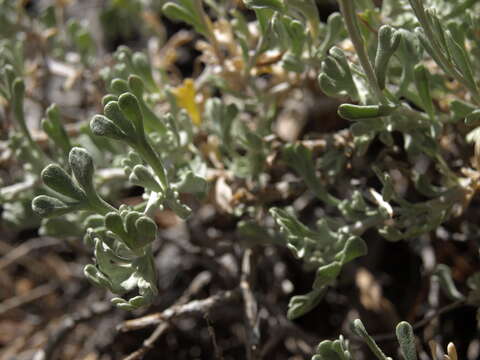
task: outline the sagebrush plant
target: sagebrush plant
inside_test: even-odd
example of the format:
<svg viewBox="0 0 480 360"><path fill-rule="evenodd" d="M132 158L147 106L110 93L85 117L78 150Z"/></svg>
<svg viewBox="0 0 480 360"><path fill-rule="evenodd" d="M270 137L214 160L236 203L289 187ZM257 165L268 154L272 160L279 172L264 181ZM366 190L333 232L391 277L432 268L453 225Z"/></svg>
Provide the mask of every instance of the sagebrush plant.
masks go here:
<svg viewBox="0 0 480 360"><path fill-rule="evenodd" d="M15 26L16 9L10 1L0 1L3 39L0 45L1 91L6 114L14 120L17 129L8 138L9 149L24 165L21 182L0 189L4 220L12 226L25 226L31 217L30 207L42 217L40 234L81 236L94 255L94 263L85 266L84 273L93 283L118 295L111 301L124 310L150 305L158 294L152 244L160 236L154 216L157 209L170 209L183 220L196 215L184 200L189 193L202 202L212 201L212 188L224 186L229 194L240 182L250 194L219 205L238 220L237 232L246 247L274 244L288 247L316 275L310 293L291 297L287 315L291 321L313 310L338 279L344 265L368 253L368 244L362 237L367 230L375 230L387 241L411 241L433 232L450 219L462 217L477 192L480 178L480 61L480 6L473 1L423 0L384 0L379 8L370 0L338 0L339 10L322 23L314 0L243 0L244 6L255 13L256 20L249 23L239 3L224 1L181 0L164 2L161 12L171 20L185 22L202 38L197 42L204 68L196 78L179 79L167 71L176 55L166 54L159 60L121 45L109 65L98 72L108 92L102 97L102 111L69 135L56 104L49 105L41 125L49 140L48 147L38 145L27 125L24 100L31 76L22 51L23 35ZM324 94L339 100L338 115L349 122L347 130L326 142L313 138L291 143L279 139L274 128L286 100L296 89L309 86L313 79ZM282 179L289 187L269 196L259 196L280 177L273 170L273 162L284 164L301 179L301 190L317 198L323 210L314 227L305 224L286 202L294 203L295 181ZM83 71L93 68L95 49L87 26L71 20L62 35L50 34L46 39L55 51L54 56L64 59L66 46L76 53ZM469 291L465 295L456 288L448 265L438 264L433 274L451 301L480 307L480 271L467 280ZM102 186L115 178L123 188L133 185L143 188L143 202L136 205L117 205L115 187L109 190ZM312 359L351 359L347 340L322 341ZM407 322L399 323L396 333L404 359L417 359L413 329ZM353 322L353 332L364 340L378 359L389 359L369 336L360 320ZM46 10L37 27L46 29L56 26L54 7ZM373 165L361 160L373 145L382 148ZM336 185L346 177L349 196L341 199ZM478 235L478 226L469 223L465 236ZM374 179L380 186L375 188L353 176ZM455 347L448 346L448 359L456 360ZM424 200L406 194L405 185ZM137 7L159 6L145 1ZM402 161L395 158L400 152L406 153Z"/></svg>

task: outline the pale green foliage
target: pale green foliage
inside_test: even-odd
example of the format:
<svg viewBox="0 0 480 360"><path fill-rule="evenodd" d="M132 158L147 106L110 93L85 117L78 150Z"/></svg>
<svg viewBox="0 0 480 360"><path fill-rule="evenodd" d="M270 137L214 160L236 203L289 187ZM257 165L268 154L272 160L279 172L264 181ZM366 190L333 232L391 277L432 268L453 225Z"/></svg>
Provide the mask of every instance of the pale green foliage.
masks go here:
<svg viewBox="0 0 480 360"><path fill-rule="evenodd" d="M470 1L422 0L384 0L380 9L370 0L338 0L342 13L333 13L325 23L321 22L314 0L244 0L244 5L256 14L256 21L250 25L240 10L227 8L223 1L179 0L162 2L163 15L192 27L201 37L212 65L193 83L187 107L166 71L144 52L135 52L122 45L113 55L111 63L99 72L107 91L102 100L103 111L81 127L79 136L68 136L59 107L50 105L41 124L49 139L48 150L41 148L32 136L25 119L26 77L21 38L0 41L0 93L16 126L7 143L24 167L25 178L20 187L0 188L4 219L19 227L32 217L31 209L44 218L40 233L82 236L95 255L94 263L85 266L84 273L93 283L122 296L133 291L133 297L112 299L119 307L131 310L151 303L158 293L152 246L159 236L154 214L159 209L169 209L184 220L193 213L180 194L193 194L197 199L210 201L207 169L216 161L233 182L248 184L253 191L270 187L269 181L279 175L269 172L274 161L291 170L302 183L301 192L308 192L322 207L322 218L307 223L289 207L261 199L236 203L233 209L224 210L238 220L237 232L246 246L284 244L315 276L311 291L291 298L287 316L294 320L315 308L331 286L341 279L343 266L368 253L368 245L362 237L371 228L388 241L412 240L431 232L447 221L462 214L477 191L480 167L480 91L478 87L480 44L479 5ZM272 130L282 107L282 93L305 85L311 78L324 94L342 101L337 114L348 122L348 135L326 143L321 156L303 144L281 143ZM93 40L85 24L70 20L63 35L50 40L56 56L66 59L63 49L68 45L79 57L83 71L92 66L95 54ZM448 266L439 264L433 274L449 300L480 306L480 276L478 272L468 279L469 294L458 291ZM101 186L110 179L103 172L110 163L122 169L121 186L137 185L143 188L143 202L135 206L118 205L117 193ZM335 188L376 141L383 146L375 164L362 164L361 175L377 184L376 188L367 186L368 181L354 181L346 192ZM321 341L313 360L351 360L348 342L342 337L338 341ZM396 333L404 359L417 360L413 329L407 322L399 323ZM0 1L1 38L20 31L12 20L15 10L8 1ZM378 359L388 360L359 319L353 323L353 332L364 340ZM227 41L237 51L235 61L228 62L225 43L221 44L215 22L219 19L232 28ZM471 163L454 157L465 151L463 142L475 143L477 159ZM461 139L460 150L447 150L442 139L452 132ZM41 22L46 30L57 25L55 12L47 8ZM254 78L265 73L276 79L272 86L260 87ZM413 201L401 190L404 183L423 200ZM241 63L227 78L222 66ZM137 16L143 4L132 2L128 8ZM416 166L420 160L428 169ZM263 56L268 62L258 65ZM403 151L402 161L395 159ZM194 120L191 107L197 111Z"/></svg>

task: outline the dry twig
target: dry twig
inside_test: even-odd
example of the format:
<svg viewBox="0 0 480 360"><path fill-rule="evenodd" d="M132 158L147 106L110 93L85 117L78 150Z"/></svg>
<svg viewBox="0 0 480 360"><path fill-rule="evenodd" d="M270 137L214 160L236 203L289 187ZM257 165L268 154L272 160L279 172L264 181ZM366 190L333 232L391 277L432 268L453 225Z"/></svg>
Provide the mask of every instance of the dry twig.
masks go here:
<svg viewBox="0 0 480 360"><path fill-rule="evenodd" d="M209 335L212 340L212 344L214 349L214 355L216 360L224 360L224 359L221 348L218 345L215 333L215 331L209 319L208 314L205 314L204 317L207 323L207 327Z"/></svg>
<svg viewBox="0 0 480 360"><path fill-rule="evenodd" d="M0 258L0 270L2 270L13 263L18 261L21 258L27 255L32 251L43 248L57 245L63 242L59 239L51 237L43 237L41 238L33 238L19 246L14 248L8 253L4 257Z"/></svg>
<svg viewBox="0 0 480 360"><path fill-rule="evenodd" d="M259 328L258 305L251 288L252 276L252 249L246 249L242 261L242 272L240 286L244 303L245 314L246 318L247 340L246 347L247 345L247 358L250 360L259 359L259 354L260 332Z"/></svg>
<svg viewBox="0 0 480 360"><path fill-rule="evenodd" d="M50 294L56 290L60 286L56 283L48 283L39 286L24 294L7 299L0 304L0 315L4 314L9 311L15 308L19 307L36 300L40 298Z"/></svg>
<svg viewBox="0 0 480 360"><path fill-rule="evenodd" d="M36 352L32 360L49 360L54 359L54 352L57 350L58 346L73 329L79 324L106 314L113 310L113 306L109 303L93 303L90 307L66 317L62 322L58 328L49 335L47 342L44 348Z"/></svg>
<svg viewBox="0 0 480 360"><path fill-rule="evenodd" d="M118 330L125 332L139 329L160 324L181 316L204 314L212 309L231 301L238 299L240 292L239 288L234 290L222 291L205 299L199 300L194 300L183 305L175 306L175 305L162 312L148 315L140 318L126 321L118 327Z"/></svg>
<svg viewBox="0 0 480 360"><path fill-rule="evenodd" d="M142 347L137 350L126 357L124 360L138 360L143 358L153 347L156 341L167 331L170 326L169 322L161 322L157 327L151 335L143 342ZM204 271L196 276L182 296L179 298L171 308L181 306L187 303L191 297L197 293L206 285L211 281L211 275L208 271Z"/></svg>

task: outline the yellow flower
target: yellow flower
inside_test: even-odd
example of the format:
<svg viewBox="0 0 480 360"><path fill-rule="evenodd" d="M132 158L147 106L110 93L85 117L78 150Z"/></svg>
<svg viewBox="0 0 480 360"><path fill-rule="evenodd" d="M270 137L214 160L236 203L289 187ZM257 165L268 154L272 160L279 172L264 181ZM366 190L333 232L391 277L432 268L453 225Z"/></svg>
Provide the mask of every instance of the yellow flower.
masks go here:
<svg viewBox="0 0 480 360"><path fill-rule="evenodd" d="M196 92L193 80L190 77L184 80L182 85L177 87L173 91L178 105L186 110L192 121L194 125L199 126L202 121L200 112L199 107L195 101Z"/></svg>

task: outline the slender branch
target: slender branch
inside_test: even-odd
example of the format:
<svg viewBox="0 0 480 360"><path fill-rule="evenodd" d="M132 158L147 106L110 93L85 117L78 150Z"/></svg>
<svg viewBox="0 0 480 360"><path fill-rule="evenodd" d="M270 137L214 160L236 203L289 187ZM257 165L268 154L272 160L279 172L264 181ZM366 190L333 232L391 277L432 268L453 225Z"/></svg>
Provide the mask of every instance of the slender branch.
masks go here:
<svg viewBox="0 0 480 360"><path fill-rule="evenodd" d="M437 310L431 314L426 316L421 320L412 326L414 330L418 330L427 325L433 320L439 316L453 310L466 305L465 300L461 300L454 302L443 307ZM386 341L393 340L397 337L395 333L388 333L384 334L380 334L371 336L376 341Z"/></svg>
<svg viewBox="0 0 480 360"><path fill-rule="evenodd" d="M18 307L20 307L26 304L34 301L40 298L48 295L52 293L59 287L59 283L48 283L39 286L29 291L28 293L10 298L0 303L0 316Z"/></svg>
<svg viewBox="0 0 480 360"><path fill-rule="evenodd" d="M207 323L207 327L209 335L212 340L212 344L214 349L214 355L216 360L224 360L223 356L222 351L218 345L214 329L210 322L210 320L207 313L206 315L205 313L204 317Z"/></svg>
<svg viewBox="0 0 480 360"><path fill-rule="evenodd" d="M260 331L259 326L258 305L251 288L252 276L252 269L253 265L252 258L252 249L246 249L242 261L242 272L240 284L244 305L246 319L247 335L247 359L254 360L259 358Z"/></svg>
<svg viewBox="0 0 480 360"><path fill-rule="evenodd" d="M182 305L175 305L162 312L152 314L139 318L127 321L118 326L118 331L126 332L160 324L182 316L197 315L201 315L209 311L213 308L217 307L238 299L240 295L240 291L238 288L233 290L222 291L205 299L192 301Z"/></svg>
<svg viewBox="0 0 480 360"><path fill-rule="evenodd" d="M338 0L341 12L344 18L346 27L358 57L360 63L368 79L370 86L378 100L383 103L388 103L382 91L379 86L377 78L374 71L373 66L369 58L357 23L354 0Z"/></svg>
<svg viewBox="0 0 480 360"><path fill-rule="evenodd" d="M86 309L68 316L64 319L56 330L51 333L48 337L47 343L44 348L36 352L32 360L49 360L53 359L54 353L60 343L62 343L66 336L75 329L75 327L81 323L86 322L92 319L95 319L110 312L115 308L109 303L95 303Z"/></svg>
<svg viewBox="0 0 480 360"><path fill-rule="evenodd" d="M143 358L154 346L156 342L170 327L170 323L164 322L157 326L157 327L149 337L143 342L142 347L127 356L124 360L138 360ZM208 271L204 271L196 276L182 296L177 300L173 306L180 306L186 304L192 296L193 296L197 293L205 286L211 281L211 275Z"/></svg>
<svg viewBox="0 0 480 360"><path fill-rule="evenodd" d="M59 245L65 242L57 238L49 237L42 237L40 238L33 238L29 240L14 248L4 256L0 260L0 271L12 264L16 262L21 258L27 255L32 251L44 248Z"/></svg>

